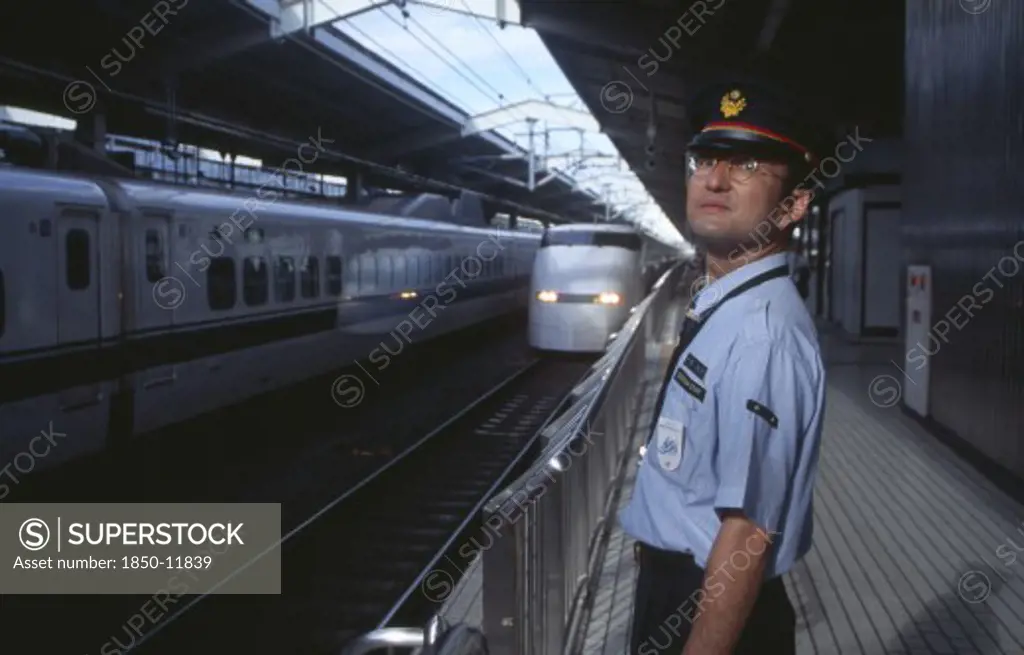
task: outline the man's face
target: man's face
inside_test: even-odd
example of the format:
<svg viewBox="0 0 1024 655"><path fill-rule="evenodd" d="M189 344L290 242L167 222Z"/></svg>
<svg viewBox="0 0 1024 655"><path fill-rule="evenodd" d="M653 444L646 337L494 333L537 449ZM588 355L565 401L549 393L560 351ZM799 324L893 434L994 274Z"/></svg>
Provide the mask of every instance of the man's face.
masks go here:
<svg viewBox="0 0 1024 655"><path fill-rule="evenodd" d="M738 154L689 153L687 180L687 219L695 237L706 243L725 246L752 243L766 243L770 232L787 225L788 219L779 220L780 211L773 216L775 225L769 223L768 218L783 198L787 168L785 164Z"/></svg>

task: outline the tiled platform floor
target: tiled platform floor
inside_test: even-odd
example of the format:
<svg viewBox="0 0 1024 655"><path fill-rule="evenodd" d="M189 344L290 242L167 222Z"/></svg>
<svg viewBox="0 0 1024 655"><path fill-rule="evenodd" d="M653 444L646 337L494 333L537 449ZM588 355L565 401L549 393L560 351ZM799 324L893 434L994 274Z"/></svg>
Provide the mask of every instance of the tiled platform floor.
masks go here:
<svg viewBox="0 0 1024 655"><path fill-rule="evenodd" d="M829 392L815 508L816 531L813 550L785 580L798 614L798 652L802 654L942 654L1019 655L1024 653L1024 507L1013 501L896 407L880 407L894 397L889 391L873 399L868 389L878 376L889 375L888 386L903 380L891 359L898 359L898 345L849 344L825 332L821 341L829 375ZM635 580L631 541L616 527L610 535L598 594L592 607L583 654L587 655L625 655ZM471 571L445 609L446 619L481 625L481 572ZM636 439L647 432L657 385L648 388ZM629 502L636 466L630 465L619 503Z"/></svg>

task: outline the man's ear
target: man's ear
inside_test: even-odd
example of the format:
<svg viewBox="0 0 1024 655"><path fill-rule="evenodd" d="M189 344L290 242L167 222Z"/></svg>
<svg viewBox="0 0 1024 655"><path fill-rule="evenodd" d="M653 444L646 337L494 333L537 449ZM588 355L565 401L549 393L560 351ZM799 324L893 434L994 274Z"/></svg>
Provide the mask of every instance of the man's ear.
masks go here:
<svg viewBox="0 0 1024 655"><path fill-rule="evenodd" d="M787 196L780 202L775 214L778 218L774 222L779 229L783 230L803 220L807 213L810 202L813 196L811 191L798 186Z"/></svg>

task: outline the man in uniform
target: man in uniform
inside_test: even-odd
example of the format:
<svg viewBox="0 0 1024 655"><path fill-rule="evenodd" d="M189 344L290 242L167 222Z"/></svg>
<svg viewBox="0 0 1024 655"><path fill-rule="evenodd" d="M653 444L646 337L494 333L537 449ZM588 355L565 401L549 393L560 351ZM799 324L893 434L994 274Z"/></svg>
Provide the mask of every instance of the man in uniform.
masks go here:
<svg viewBox="0 0 1024 655"><path fill-rule="evenodd" d="M795 115L799 104L770 87L739 83L717 88L699 98L691 113L698 121L687 154L687 220L693 239L705 254L706 285L694 296L652 420L652 428L631 501L619 517L626 533L633 537L639 565L630 654L719 655L746 653L794 653L795 615L781 578L809 549L812 529L812 501L824 407L825 377L814 324L789 274L788 247L791 230L803 218L812 195L800 184L816 164L814 133L804 133L809 123Z"/></svg>

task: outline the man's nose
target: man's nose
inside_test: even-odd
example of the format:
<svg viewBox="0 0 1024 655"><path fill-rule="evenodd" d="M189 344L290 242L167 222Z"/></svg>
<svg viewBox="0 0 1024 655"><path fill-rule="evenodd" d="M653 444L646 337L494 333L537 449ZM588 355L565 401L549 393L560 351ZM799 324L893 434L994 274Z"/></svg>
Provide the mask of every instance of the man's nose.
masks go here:
<svg viewBox="0 0 1024 655"><path fill-rule="evenodd" d="M705 185L708 190L725 190L729 188L731 181L731 168L729 162L715 162L714 167L707 173Z"/></svg>

